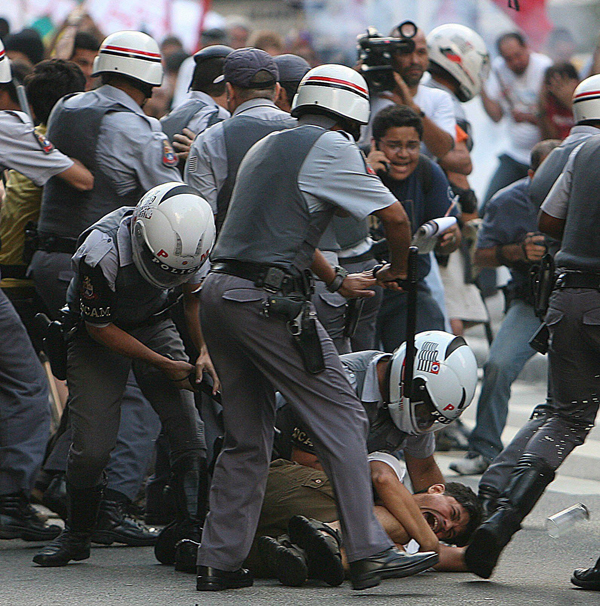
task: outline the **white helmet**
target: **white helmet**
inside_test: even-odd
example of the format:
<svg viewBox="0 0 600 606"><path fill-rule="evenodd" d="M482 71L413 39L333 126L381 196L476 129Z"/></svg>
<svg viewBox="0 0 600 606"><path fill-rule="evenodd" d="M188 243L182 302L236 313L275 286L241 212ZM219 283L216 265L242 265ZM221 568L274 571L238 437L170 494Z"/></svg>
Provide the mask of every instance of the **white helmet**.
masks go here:
<svg viewBox="0 0 600 606"><path fill-rule="evenodd" d="M600 120L600 75L594 75L585 79L576 87L573 97L573 111L575 122L578 123L588 120Z"/></svg>
<svg viewBox="0 0 600 606"><path fill-rule="evenodd" d="M462 103L468 101L480 93L483 83L489 74L490 64L489 55L484 41L479 34L465 26L457 24L444 24L431 31L427 37L427 41L430 63L438 66L450 75L458 84L457 96Z"/></svg>
<svg viewBox="0 0 600 606"><path fill-rule="evenodd" d="M191 275L199 269L207 259L215 239L215 227L213 213L209 204L190 187L182 183L172 182L154 187L145 194L135 208L132 220L132 242L133 260L138 270L147 281L158 288L172 288L187 281Z"/></svg>
<svg viewBox="0 0 600 606"><path fill-rule="evenodd" d="M302 79L292 103L291 115L297 117L305 113L324 111L361 124L368 124L370 109L368 88L363 76L356 71L346 66L334 64L326 64L311 69Z"/></svg>
<svg viewBox="0 0 600 606"><path fill-rule="evenodd" d="M0 39L0 83L9 83L12 79L12 75L9 60L4 48L2 41Z"/></svg>
<svg viewBox="0 0 600 606"><path fill-rule="evenodd" d="M394 353L390 362L389 373L389 399L388 408L394 424L402 431L412 434L421 434L438 430L459 417L472 401L477 383L477 364L474 354L463 338L441 331L434 330L417 334L415 340L415 354L412 393L410 401L402 395L402 377L404 370L406 344L401 345Z"/></svg>
<svg viewBox="0 0 600 606"><path fill-rule="evenodd" d="M137 31L120 31L110 35L102 42L98 54L94 60L93 71L93 77L103 73L112 73L121 74L153 86L161 86L163 73L160 50L156 41L147 34Z"/></svg>

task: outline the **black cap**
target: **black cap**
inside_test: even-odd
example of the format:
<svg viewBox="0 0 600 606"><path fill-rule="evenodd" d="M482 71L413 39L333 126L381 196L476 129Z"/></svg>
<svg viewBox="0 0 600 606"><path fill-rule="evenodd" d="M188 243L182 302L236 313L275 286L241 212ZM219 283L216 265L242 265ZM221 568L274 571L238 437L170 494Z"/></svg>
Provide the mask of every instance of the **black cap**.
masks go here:
<svg viewBox="0 0 600 606"><path fill-rule="evenodd" d="M283 54L273 58L279 70L279 82L299 83L305 75L311 68L308 62L303 58L297 55L291 54Z"/></svg>
<svg viewBox="0 0 600 606"><path fill-rule="evenodd" d="M266 52L262 50L254 48L242 48L230 53L225 60L223 71L223 77L224 81L236 86L244 88L259 89L269 88L275 85L279 79L279 73L278 68L273 58ZM214 82L222 80L218 78Z"/></svg>

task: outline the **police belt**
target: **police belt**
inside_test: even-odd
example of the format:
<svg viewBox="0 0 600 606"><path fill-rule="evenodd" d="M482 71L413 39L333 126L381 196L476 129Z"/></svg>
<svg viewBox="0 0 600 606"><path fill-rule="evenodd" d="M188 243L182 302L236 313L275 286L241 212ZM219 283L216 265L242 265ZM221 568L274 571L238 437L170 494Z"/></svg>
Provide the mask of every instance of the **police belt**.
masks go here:
<svg viewBox="0 0 600 606"><path fill-rule="evenodd" d="M293 275L281 268L273 265L262 264L250 262L228 260L215 262L211 268L211 272L227 274L252 281L256 287L261 288L273 293L279 292L286 296L293 293L308 297L311 295L312 285L312 279L307 275Z"/></svg>
<svg viewBox="0 0 600 606"><path fill-rule="evenodd" d="M53 234L42 232L38 232L38 249L47 252L54 252L67 253L73 255L77 249L77 239L63 237Z"/></svg>
<svg viewBox="0 0 600 606"><path fill-rule="evenodd" d="M574 271L568 271L559 274L555 285L557 289L576 288L595 289L600 290L600 273L594 273Z"/></svg>
<svg viewBox="0 0 600 606"><path fill-rule="evenodd" d="M376 258L370 248L368 251L359 255L348 257L339 257L339 261L341 265L348 264L352 264L359 263L370 260Z"/></svg>

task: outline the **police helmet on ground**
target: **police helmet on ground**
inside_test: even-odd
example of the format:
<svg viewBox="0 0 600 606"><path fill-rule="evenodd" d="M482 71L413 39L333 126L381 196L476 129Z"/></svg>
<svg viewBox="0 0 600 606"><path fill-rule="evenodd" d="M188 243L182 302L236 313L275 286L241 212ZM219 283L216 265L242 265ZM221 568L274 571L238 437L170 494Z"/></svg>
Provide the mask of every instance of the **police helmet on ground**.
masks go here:
<svg viewBox="0 0 600 606"><path fill-rule="evenodd" d="M147 34L137 31L120 31L110 35L102 42L99 52L94 61L92 77L105 73L120 74L152 86L161 86L163 73L160 50L156 41Z"/></svg>
<svg viewBox="0 0 600 606"><path fill-rule="evenodd" d="M481 36L471 29L465 26L457 24L444 24L431 31L427 37L427 41L430 63L433 69L437 66L449 75L458 85L457 96L462 103L468 101L477 95L489 73L490 61L486 45Z"/></svg>
<svg viewBox="0 0 600 606"><path fill-rule="evenodd" d="M438 430L447 425L460 416L472 401L477 383L477 364L474 354L463 338L441 331L426 331L416 335L412 397L409 401L402 393L402 383L405 359L406 344L401 345L394 353L390 362L389 373L389 396L388 408L394 424L401 430L410 434L422 434Z"/></svg>
<svg viewBox="0 0 600 606"><path fill-rule="evenodd" d="M291 116L298 117L306 113L323 113L361 124L368 124L370 109L368 88L363 76L356 71L346 66L333 64L326 64L311 69L301 81L297 92L293 99Z"/></svg>
<svg viewBox="0 0 600 606"><path fill-rule="evenodd" d="M573 111L575 122L578 123L594 120L600 120L600 75L593 75L582 81L576 88L573 95Z"/></svg>
<svg viewBox="0 0 600 606"><path fill-rule="evenodd" d="M191 188L183 183L172 182L154 187L144 195L134 210L131 227L133 258L136 268L147 281L158 288L171 288L186 282L207 260L215 239L215 226L212 211L208 203Z"/></svg>
<svg viewBox="0 0 600 606"><path fill-rule="evenodd" d="M9 83L12 79L11 71L10 67L10 63L3 45L2 41L0 39L0 84Z"/></svg>

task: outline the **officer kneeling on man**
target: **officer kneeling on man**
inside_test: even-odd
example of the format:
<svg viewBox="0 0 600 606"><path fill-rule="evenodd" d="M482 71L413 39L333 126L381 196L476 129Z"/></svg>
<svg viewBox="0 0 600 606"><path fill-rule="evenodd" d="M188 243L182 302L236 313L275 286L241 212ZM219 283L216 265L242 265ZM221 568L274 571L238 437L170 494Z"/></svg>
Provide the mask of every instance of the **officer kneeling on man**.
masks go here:
<svg viewBox="0 0 600 606"><path fill-rule="evenodd" d="M71 560L82 560L90 557L90 539L95 526L104 485L104 469L117 438L121 401L131 368L140 387L157 412L170 442L173 476L172 483L182 535L199 540L205 504L198 490L206 460L206 448L192 394L205 371L212 375L218 390L218 381L204 344L199 322L199 301L195 293L202 276L201 267L208 257L215 235L213 215L209 205L183 183L167 183L149 190L136 207L123 207L106 215L82 234L72 262L76 273L66 297L70 311L79 317L79 326L68 346L67 374L73 433L66 474L69 503L69 513L64 532L32 559L41 566L64 566ZM168 314L174 299L170 291L179 285L183 287L184 308L190 334L200 354L194 365L188 362L181 338Z"/></svg>

